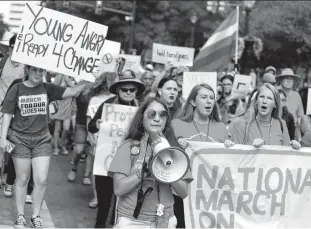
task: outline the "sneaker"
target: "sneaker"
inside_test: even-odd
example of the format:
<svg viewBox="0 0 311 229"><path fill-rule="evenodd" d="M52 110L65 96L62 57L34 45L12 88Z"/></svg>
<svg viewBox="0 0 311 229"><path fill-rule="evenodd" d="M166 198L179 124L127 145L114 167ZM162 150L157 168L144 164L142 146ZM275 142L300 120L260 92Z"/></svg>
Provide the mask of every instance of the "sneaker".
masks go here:
<svg viewBox="0 0 311 229"><path fill-rule="evenodd" d="M89 208L95 209L96 207L97 209L98 203L98 202L97 198L92 199L89 203Z"/></svg>
<svg viewBox="0 0 311 229"><path fill-rule="evenodd" d="M11 185L5 185L4 189L4 193L6 197L11 197L13 194L13 186Z"/></svg>
<svg viewBox="0 0 311 229"><path fill-rule="evenodd" d="M62 147L62 154L66 156L67 155L69 154L68 149L67 151L66 147Z"/></svg>
<svg viewBox="0 0 311 229"><path fill-rule="evenodd" d="M30 195L26 195L26 198L25 203L28 204L32 204L33 203L32 198L32 196Z"/></svg>
<svg viewBox="0 0 311 229"><path fill-rule="evenodd" d="M72 169L69 173L68 176L68 180L72 182L75 180L76 176L76 171Z"/></svg>
<svg viewBox="0 0 311 229"><path fill-rule="evenodd" d="M31 220L32 228L43 228L42 225L42 218L41 220L40 216L35 216L37 217L32 217Z"/></svg>
<svg viewBox="0 0 311 229"><path fill-rule="evenodd" d="M91 179L89 177L85 176L84 175L83 182L82 181L83 185L88 186L92 185L91 184Z"/></svg>
<svg viewBox="0 0 311 229"><path fill-rule="evenodd" d="M24 215L19 215L17 218L16 222L15 223L14 228L26 228L27 223L25 219Z"/></svg>
<svg viewBox="0 0 311 229"><path fill-rule="evenodd" d="M59 154L59 149L55 149L53 153L54 156L58 156Z"/></svg>

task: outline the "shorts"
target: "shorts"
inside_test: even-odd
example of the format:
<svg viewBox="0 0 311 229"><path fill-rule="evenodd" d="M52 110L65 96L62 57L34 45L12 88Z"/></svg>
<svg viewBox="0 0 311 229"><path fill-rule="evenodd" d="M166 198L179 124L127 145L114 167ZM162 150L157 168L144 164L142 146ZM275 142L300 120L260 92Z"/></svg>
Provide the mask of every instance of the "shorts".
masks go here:
<svg viewBox="0 0 311 229"><path fill-rule="evenodd" d="M86 144L87 137L87 133L88 133L85 125L77 124L76 123L75 130L74 143L77 144Z"/></svg>
<svg viewBox="0 0 311 229"><path fill-rule="evenodd" d="M40 132L33 134L17 132L17 131L10 129L8 133L8 140L12 142L15 146L14 150L12 152L12 157L19 158L27 158L32 159L38 157L42 157L51 156L51 150L52 152L51 143L52 137L49 132L48 130Z"/></svg>

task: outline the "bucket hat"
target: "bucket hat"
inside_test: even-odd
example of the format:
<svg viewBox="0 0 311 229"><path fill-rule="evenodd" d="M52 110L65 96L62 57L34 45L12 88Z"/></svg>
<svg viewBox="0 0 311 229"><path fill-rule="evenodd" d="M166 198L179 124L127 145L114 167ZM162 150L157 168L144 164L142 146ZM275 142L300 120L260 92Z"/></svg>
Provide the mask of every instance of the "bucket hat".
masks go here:
<svg viewBox="0 0 311 229"><path fill-rule="evenodd" d="M117 94L117 88L122 85L126 84L131 83L137 86L137 96L142 95L145 90L145 84L141 82L141 81L137 79L135 73L131 71L131 74L125 74L123 73L130 70L127 70L126 70L118 76L117 80L109 87L109 92L113 94Z"/></svg>
<svg viewBox="0 0 311 229"><path fill-rule="evenodd" d="M278 81L281 80L285 77L286 77L290 76L294 78L294 80L299 81L301 80L301 77L298 75L294 74L293 70L289 68L284 68L286 69L283 69L280 75L276 76L276 80Z"/></svg>

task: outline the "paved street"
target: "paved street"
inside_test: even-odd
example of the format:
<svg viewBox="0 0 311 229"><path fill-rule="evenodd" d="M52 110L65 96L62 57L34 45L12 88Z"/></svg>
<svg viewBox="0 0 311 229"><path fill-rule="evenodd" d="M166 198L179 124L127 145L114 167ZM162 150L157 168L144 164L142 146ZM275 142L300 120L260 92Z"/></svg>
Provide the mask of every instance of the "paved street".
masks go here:
<svg viewBox="0 0 311 229"><path fill-rule="evenodd" d="M67 180L67 176L68 172L71 167L69 163L71 156L63 156L53 156L51 159L51 163L48 182L46 198L42 208L41 216L43 219L43 226L46 228L90 228L94 227L97 210L88 208L88 202L93 198L91 186L82 186L82 180L85 163L81 164L78 170L77 178L75 183L69 183ZM15 199L5 197L2 190L0 190L0 228L7 227L13 227L16 215ZM31 205L26 205L25 217L28 222L31 216Z"/></svg>

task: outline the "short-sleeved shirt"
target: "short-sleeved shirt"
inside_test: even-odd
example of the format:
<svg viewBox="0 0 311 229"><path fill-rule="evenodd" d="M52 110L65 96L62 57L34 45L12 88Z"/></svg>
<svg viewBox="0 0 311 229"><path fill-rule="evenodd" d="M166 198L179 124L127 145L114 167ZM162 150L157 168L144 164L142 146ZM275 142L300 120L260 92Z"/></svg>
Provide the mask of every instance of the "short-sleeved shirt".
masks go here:
<svg viewBox="0 0 311 229"><path fill-rule="evenodd" d="M48 106L50 101L59 100L61 99L64 92L65 88L49 83L40 84L35 87L29 87L25 86L23 82L15 84L8 92L4 100L1 112L14 115L14 116L11 122L10 128L18 132L27 133L36 133L48 130L48 123L49 117Z"/></svg>
<svg viewBox="0 0 311 229"><path fill-rule="evenodd" d="M109 169L108 175L112 177L114 173L120 173L128 176L136 173L137 170L142 168L143 163L146 152L140 152L138 156L131 156L130 149L131 144L129 139L119 147L113 159ZM150 222L155 221L157 209L158 200L157 191L157 186L155 180L150 178L144 181L143 188L143 192L149 187L153 187L153 190L150 195L146 197L142 206L140 214L138 220L148 221ZM137 193L140 188L140 183L131 191L125 195L119 198L118 207L118 215L122 217L133 218L133 214L136 206L137 200ZM173 197L172 190L169 184L159 183L160 197L161 204L165 205L164 206L164 211L169 211L173 212L174 199ZM190 171L190 169L182 179L190 183L193 179Z"/></svg>
<svg viewBox="0 0 311 229"><path fill-rule="evenodd" d="M86 126L86 122L87 118L86 114L88 109L89 99L85 98L86 97L81 94L76 98L77 113L76 116L76 123L80 125Z"/></svg>
<svg viewBox="0 0 311 229"><path fill-rule="evenodd" d="M311 147L311 131L307 131L309 132L306 132L301 141L301 146L304 147Z"/></svg>
<svg viewBox="0 0 311 229"><path fill-rule="evenodd" d="M176 138L186 138L191 141L217 142L222 143L224 142L227 137L227 130L224 124L223 123L211 121L209 124L202 124L195 122L186 122L179 119L176 119L172 121L172 126L174 130Z"/></svg>
<svg viewBox="0 0 311 229"><path fill-rule="evenodd" d="M15 79L20 79L24 77L24 66L25 65L16 63L17 64L13 64L11 60L11 54L7 59L3 69L2 74L0 77L0 103L3 101L9 87Z"/></svg>
<svg viewBox="0 0 311 229"><path fill-rule="evenodd" d="M300 118L304 115L304 111L302 101L300 96L298 92L294 91L291 91L288 95L287 93L286 102L286 106L289 112L294 116L295 124L297 124L298 117L299 118Z"/></svg>
<svg viewBox="0 0 311 229"><path fill-rule="evenodd" d="M277 119L272 118L272 122L271 131L269 126L263 125L259 123L260 131L257 125L255 119L250 125L249 131L245 135L246 127L246 122L244 117L240 117L230 123L228 134L228 138L233 141L237 144L244 144L244 138L246 145L252 145L254 140L257 138L264 138L266 145L279 145L288 146L290 141L288 130L285 121L281 120L282 124L282 128L280 121ZM283 132L281 131L283 127ZM248 138L246 137L248 133ZM268 142L270 138L270 143ZM262 131L262 136L261 134Z"/></svg>

